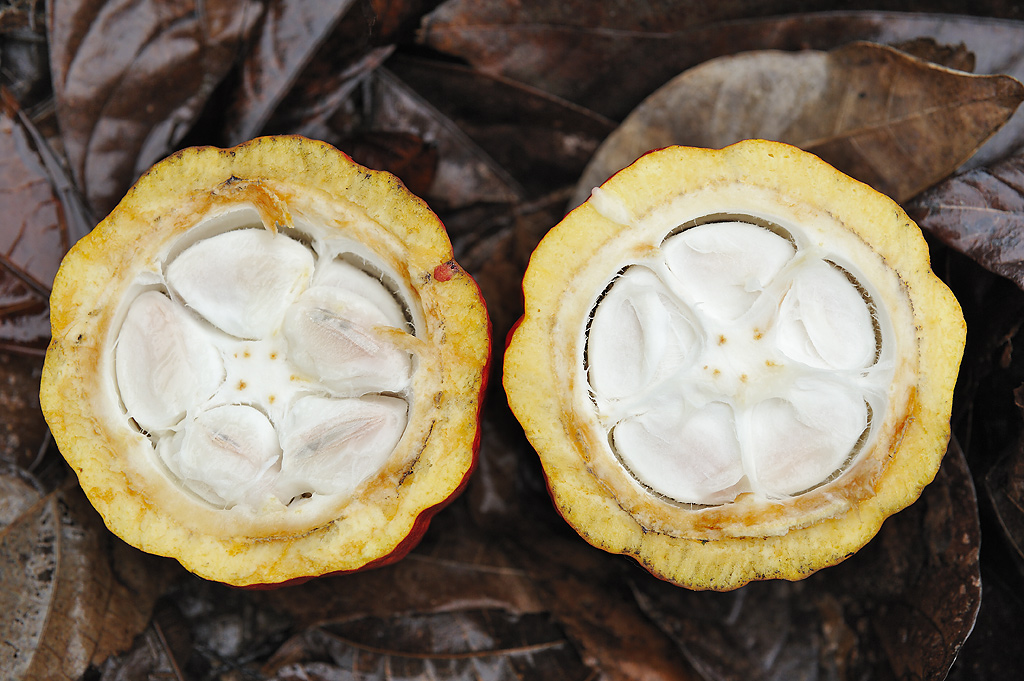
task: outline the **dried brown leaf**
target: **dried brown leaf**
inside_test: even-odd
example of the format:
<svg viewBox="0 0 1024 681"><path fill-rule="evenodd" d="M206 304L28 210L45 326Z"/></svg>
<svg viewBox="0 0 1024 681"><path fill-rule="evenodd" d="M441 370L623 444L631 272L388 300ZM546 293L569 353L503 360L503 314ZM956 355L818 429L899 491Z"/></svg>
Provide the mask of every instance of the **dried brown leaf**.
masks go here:
<svg viewBox="0 0 1024 681"><path fill-rule="evenodd" d="M321 51L331 54L317 54L313 62L303 71L301 76L288 95L274 111L264 129L269 133L297 134L316 139L329 139L333 134L330 122L331 118L347 105L351 96L366 80L368 76L393 53L393 46L358 50L345 40L330 40ZM343 20L337 31L343 31L350 22Z"/></svg>
<svg viewBox="0 0 1024 681"><path fill-rule="evenodd" d="M639 602L677 643L707 679L780 679L802 678L943 679L971 631L982 599L979 558L980 530L976 497L966 462L957 444L952 442L936 479L913 506L889 519L871 543L843 564L822 571L801 582L768 582L752 584L730 593L690 592L648 579L635 580Z"/></svg>
<svg viewBox="0 0 1024 681"><path fill-rule="evenodd" d="M0 606L0 668L13 679L76 680L90 664L104 660L111 653L128 648L134 636L146 626L155 597L165 588L166 567L112 540L79 488L65 486L41 498L0 531Z"/></svg>
<svg viewBox="0 0 1024 681"><path fill-rule="evenodd" d="M48 50L45 39L45 3L34 0L7 1L0 5L0 79L0 85L10 90L19 101L34 104L48 96L49 86Z"/></svg>
<svg viewBox="0 0 1024 681"><path fill-rule="evenodd" d="M583 202L592 187L649 150L674 144L719 148L743 139L760 138L787 142L815 153L834 166L902 202L952 173L1012 115L1024 97L1024 85L1007 76L977 76L939 67L886 47L869 43L855 43L829 52L807 51L796 53L760 51L719 58L684 72L647 98L602 145L578 183L575 202Z"/></svg>
<svg viewBox="0 0 1024 681"><path fill-rule="evenodd" d="M1024 435L1015 447L998 461L987 473L984 480L984 488L995 512L996 518L1009 544L1017 554L1020 560L1024 562ZM1017 406L1024 408L1024 386L1015 391Z"/></svg>
<svg viewBox="0 0 1024 681"><path fill-rule="evenodd" d="M435 181L438 162L438 153L437 148L411 133L368 131L354 137L339 140L338 146L344 149L357 162L368 167L393 173L400 178L410 191L419 196L427 195Z"/></svg>
<svg viewBox="0 0 1024 681"><path fill-rule="evenodd" d="M615 99L635 102L681 69L663 70L664 59L653 58L644 48L646 43L664 43L679 35L716 22L802 10L833 9L835 3L828 0L726 0L710 3L681 0L657 0L639 3L628 0L569 0L555 3L544 0L527 0L513 3L490 0L448 0L424 18L419 40L434 49L461 57L482 72L512 78L612 117L623 116L630 106L622 109ZM678 42L688 52L708 48L703 43L685 48L686 39ZM670 62L676 58L666 54Z"/></svg>
<svg viewBox="0 0 1024 681"><path fill-rule="evenodd" d="M674 643L638 605L629 588L629 577L640 574L640 569L618 556L608 555L573 536L538 531L524 547L523 553L540 588L544 590L552 616L575 644L583 660L596 669L600 669L608 681L695 681L701 678Z"/></svg>
<svg viewBox="0 0 1024 681"><path fill-rule="evenodd" d="M64 149L76 183L97 214L105 215L143 171L171 151L187 132L211 94L233 64L240 45L259 15L255 1L209 0L205 2L166 0L82 0L50 3L49 32L51 70Z"/></svg>
<svg viewBox="0 0 1024 681"><path fill-rule="evenodd" d="M392 566L365 572L318 579L297 587L255 594L260 603L291 618L300 629L344 619L371 617L386 618L405 613L427 614L449 610L498 609L516 613L535 613L544 611L546 606L529 575L514 559L499 539L480 530L469 522L461 501L437 515L422 543L402 561Z"/></svg>
<svg viewBox="0 0 1024 681"><path fill-rule="evenodd" d="M131 651L123 656L111 656L100 667L101 672L100 681L132 681L136 679L160 679L164 681L186 681L180 665L175 657L159 624L155 622L142 633Z"/></svg>
<svg viewBox="0 0 1024 681"><path fill-rule="evenodd" d="M979 76L932 65L895 50L866 43L858 43L829 52L830 89L825 110L805 112L797 130L789 130L797 144L820 157L902 203L948 176L1009 120L1024 99L1024 85L1010 76Z"/></svg>
<svg viewBox="0 0 1024 681"><path fill-rule="evenodd" d="M836 11L836 2L766 2L675 3L675 12L658 4L645 3L614 11L619 0L586 2L583 9L572 3L547 3L542 0L514 3L473 0L449 0L425 18L419 39L428 46L461 57L480 70L524 82L615 119L622 118L653 90L684 70L716 57L746 51L769 49L793 50L810 49L828 50L857 39L890 44L931 36L940 44L965 43L967 50L977 55L979 73L1006 73L1020 77L1021 33L1024 28L1019 22L998 20L990 17L1019 17L1018 7L1000 0L970 6L972 16L936 13L933 3L922 2L918 8L901 3L895 7L903 12L853 11L861 8L878 10L879 2L843 2L843 11ZM652 21L650 14L657 12L662 14Z"/></svg>
<svg viewBox="0 0 1024 681"><path fill-rule="evenodd" d="M304 679L311 671L325 678L345 678L346 673L365 681L419 678L449 680L487 679L494 681L520 681L558 679L568 681L585 681L593 678L591 669L581 662L574 648L556 624L543 614L519 614L498 610L478 610L474 609L381 618L366 617L312 629L287 642L263 668L276 679Z"/></svg>
<svg viewBox="0 0 1024 681"><path fill-rule="evenodd" d="M39 358L0 351L0 439L0 461L8 462L22 469L29 469L41 457L46 445L50 442L48 429L42 415L38 397L38 389L42 363Z"/></svg>
<svg viewBox="0 0 1024 681"><path fill-rule="evenodd" d="M1019 576L1009 576L984 568L982 574L985 596L979 611L975 629L963 647L946 681L975 681L981 679L1010 679L1015 677L1024 666L1024 647L1020 646L1019 632L1024 630L1024 597L1021 592Z"/></svg>
<svg viewBox="0 0 1024 681"><path fill-rule="evenodd" d="M919 59L949 68L966 72L975 72L976 56L968 50L963 42L956 45L941 45L933 37L919 37L914 39L898 42L890 46L902 52L913 56Z"/></svg>

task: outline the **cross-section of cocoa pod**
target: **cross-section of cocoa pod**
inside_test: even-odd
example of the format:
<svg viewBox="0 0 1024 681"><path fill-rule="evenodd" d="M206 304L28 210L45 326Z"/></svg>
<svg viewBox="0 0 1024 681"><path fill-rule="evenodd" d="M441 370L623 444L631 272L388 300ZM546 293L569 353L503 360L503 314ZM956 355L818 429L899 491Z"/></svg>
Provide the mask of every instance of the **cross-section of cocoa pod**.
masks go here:
<svg viewBox="0 0 1024 681"><path fill-rule="evenodd" d="M727 590L759 578L797 579L843 560L868 542L888 516L912 503L936 474L948 442L952 394L965 342L965 323L956 299L930 269L928 249L919 229L896 203L807 153L777 142L747 141L719 150L674 147L652 152L612 177L547 235L534 254L524 280L525 314L505 353L504 382L510 404L542 460L550 491L561 514L588 541L609 551L631 555L657 576L690 588Z"/></svg>
<svg viewBox="0 0 1024 681"><path fill-rule="evenodd" d="M235 585L275 584L386 563L403 556L423 533L431 516L462 488L475 462L480 404L490 352L489 324L477 285L454 261L449 240L440 220L392 175L368 170L327 144L298 137L266 137L231 149L191 148L171 156L145 174L109 216L67 254L54 283L51 302L52 337L42 378L41 403L57 444L107 525L127 542L146 551L175 558L199 576Z"/></svg>

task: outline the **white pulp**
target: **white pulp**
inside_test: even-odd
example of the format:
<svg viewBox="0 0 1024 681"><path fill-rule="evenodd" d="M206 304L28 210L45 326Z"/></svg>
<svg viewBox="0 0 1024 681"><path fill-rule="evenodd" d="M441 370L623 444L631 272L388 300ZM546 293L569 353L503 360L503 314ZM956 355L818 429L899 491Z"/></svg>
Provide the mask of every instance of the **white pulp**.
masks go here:
<svg viewBox="0 0 1024 681"><path fill-rule="evenodd" d="M871 433L871 413L882 412L892 364L884 359L884 341L870 298L853 274L837 266L815 247L753 223L721 222L694 226L664 240L659 256L631 266L614 280L594 308L587 335L586 370L593 401L617 457L641 484L678 503L726 504L745 492L764 498L782 498L809 490L835 477L849 465Z"/></svg>
<svg viewBox="0 0 1024 681"><path fill-rule="evenodd" d="M414 358L400 338L413 331L405 306L379 277L360 266L367 254L347 254L339 244L328 247L314 239L312 246L261 227L244 227L201 238L164 263L164 287L151 285L127 307L114 350L116 382L126 414L152 440L157 457L177 484L214 506L228 508L241 504L257 509L268 503L287 504L314 494L346 495L381 470L404 433L408 419Z"/></svg>

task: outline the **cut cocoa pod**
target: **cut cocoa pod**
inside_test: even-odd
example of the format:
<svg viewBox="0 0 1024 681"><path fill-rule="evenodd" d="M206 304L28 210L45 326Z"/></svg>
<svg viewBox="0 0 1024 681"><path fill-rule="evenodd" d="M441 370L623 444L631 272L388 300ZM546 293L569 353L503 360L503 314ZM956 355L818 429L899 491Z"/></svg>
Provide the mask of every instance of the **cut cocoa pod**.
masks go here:
<svg viewBox="0 0 1024 681"><path fill-rule="evenodd" d="M450 242L440 220L391 174L368 170L329 145L299 137L264 137L231 149L191 148L167 158L143 176L111 214L65 256L51 292L52 337L41 382L41 404L58 446L108 526L125 541L148 552L174 557L199 576L235 585L277 584L394 561L411 549L434 513L462 489L475 463L480 405L490 353L489 323L477 285L454 261Z"/></svg>
<svg viewBox="0 0 1024 681"><path fill-rule="evenodd" d="M673 147L649 153L608 180L541 240L524 278L525 313L505 353L504 383L509 403L540 456L551 494L560 513L589 542L608 551L630 555L659 577L689 588L727 590L759 578L797 579L846 559L870 540L887 517L912 503L936 474L948 442L951 400L965 341L965 323L956 299L930 269L928 249L919 229L896 203L807 153L783 144L753 139L719 150Z"/></svg>

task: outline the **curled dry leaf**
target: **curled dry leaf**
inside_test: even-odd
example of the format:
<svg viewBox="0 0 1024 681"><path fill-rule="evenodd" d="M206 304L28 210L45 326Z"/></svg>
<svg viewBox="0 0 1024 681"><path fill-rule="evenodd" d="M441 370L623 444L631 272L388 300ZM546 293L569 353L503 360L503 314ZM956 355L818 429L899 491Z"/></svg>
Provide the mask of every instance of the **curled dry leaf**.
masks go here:
<svg viewBox="0 0 1024 681"><path fill-rule="evenodd" d="M635 580L635 591L642 606L676 642L708 680L818 678L943 679L972 628L981 602L981 581L979 561L980 530L976 497L964 456L953 440L942 467L917 504L889 519L873 542L843 564L799 582L778 581L752 584L727 594L682 591L651 580Z"/></svg>
<svg viewBox="0 0 1024 681"><path fill-rule="evenodd" d="M259 15L254 1L216 0L198 3L169 0L80 0L50 4L49 39L52 78L64 148L73 177L97 214L106 215L140 173L171 151L188 131L211 94L235 61L236 52Z"/></svg>
<svg viewBox="0 0 1024 681"><path fill-rule="evenodd" d="M989 270L1008 278L1024 289L1024 183L1024 155L1019 154L989 167L977 168L952 178L917 197L907 205L907 210L918 223L949 246L965 254Z"/></svg>
<svg viewBox="0 0 1024 681"><path fill-rule="evenodd" d="M1008 119L1024 99L1024 85L1007 76L976 76L934 65L881 45L856 42L829 52L807 51L796 53L760 51L719 58L684 72L651 95L632 112L596 153L578 183L573 205L584 201L593 187L649 150L674 144L719 148L743 139L758 138L785 142L815 153L831 165L901 202L948 176Z"/></svg>
<svg viewBox="0 0 1024 681"><path fill-rule="evenodd" d="M0 667L9 678L77 680L90 663L100 662L112 653L127 648L135 635L145 627L154 601L165 586L166 567L155 563L140 564L141 555L114 544L79 489L66 486L41 497L0 530L0 578L5 587L0 592Z"/></svg>

